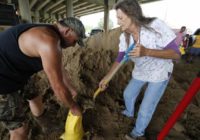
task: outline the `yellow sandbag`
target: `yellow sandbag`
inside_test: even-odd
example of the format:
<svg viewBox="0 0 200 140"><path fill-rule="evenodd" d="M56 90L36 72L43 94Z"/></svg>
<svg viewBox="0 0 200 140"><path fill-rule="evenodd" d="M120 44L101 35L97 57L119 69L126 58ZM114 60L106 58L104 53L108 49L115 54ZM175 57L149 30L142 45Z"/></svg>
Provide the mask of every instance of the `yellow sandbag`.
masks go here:
<svg viewBox="0 0 200 140"><path fill-rule="evenodd" d="M183 46L180 46L179 49L181 53L181 55L184 55L185 54L185 50Z"/></svg>
<svg viewBox="0 0 200 140"><path fill-rule="evenodd" d="M82 116L75 116L70 112L72 111L69 111L66 122L65 127L65 131L60 138L63 140L82 140L82 138L84 134L82 123Z"/></svg>

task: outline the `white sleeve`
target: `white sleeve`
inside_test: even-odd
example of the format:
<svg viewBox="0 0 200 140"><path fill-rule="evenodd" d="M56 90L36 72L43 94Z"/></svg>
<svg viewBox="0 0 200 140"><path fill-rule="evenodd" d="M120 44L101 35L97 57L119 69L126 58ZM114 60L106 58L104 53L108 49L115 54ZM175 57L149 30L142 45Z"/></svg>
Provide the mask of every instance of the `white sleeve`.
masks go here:
<svg viewBox="0 0 200 140"><path fill-rule="evenodd" d="M123 52L126 51L127 47L126 49L127 43L126 45L125 37L124 33L122 33L119 38L119 52Z"/></svg>
<svg viewBox="0 0 200 140"><path fill-rule="evenodd" d="M157 32L156 35L157 36L156 43L158 47L163 48L167 46L170 42L176 38L176 36L172 29L168 26L161 20L157 19L155 19L151 25L152 28Z"/></svg>

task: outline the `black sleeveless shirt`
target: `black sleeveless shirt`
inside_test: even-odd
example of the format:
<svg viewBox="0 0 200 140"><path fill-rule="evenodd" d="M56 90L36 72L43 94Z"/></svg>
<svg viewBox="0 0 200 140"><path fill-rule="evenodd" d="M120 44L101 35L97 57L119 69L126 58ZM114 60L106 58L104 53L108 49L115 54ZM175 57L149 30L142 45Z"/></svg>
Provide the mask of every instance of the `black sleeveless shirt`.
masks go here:
<svg viewBox="0 0 200 140"><path fill-rule="evenodd" d="M46 26L51 29L56 30L52 25L44 24L22 24L15 26L8 29L2 32L0 32L0 94L6 94L11 93L22 88L27 82L27 81L30 77L32 75L43 69L42 64L41 58L37 57L30 57L21 52L20 47L19 49L18 39L20 35L21 34L25 31L33 27L40 26Z"/></svg>

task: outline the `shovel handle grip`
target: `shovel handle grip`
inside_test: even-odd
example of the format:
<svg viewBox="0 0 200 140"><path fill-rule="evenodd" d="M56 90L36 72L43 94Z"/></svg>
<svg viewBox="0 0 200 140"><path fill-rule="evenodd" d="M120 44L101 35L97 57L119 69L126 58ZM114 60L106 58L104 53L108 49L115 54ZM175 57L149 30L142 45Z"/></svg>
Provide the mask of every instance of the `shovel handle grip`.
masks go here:
<svg viewBox="0 0 200 140"><path fill-rule="evenodd" d="M95 92L93 96L93 100L95 100L96 96L99 96L97 95L101 92L101 88L99 87Z"/></svg>
<svg viewBox="0 0 200 140"><path fill-rule="evenodd" d="M133 43L127 50L125 53L125 55L123 59L119 64L110 75L105 81L104 84L107 84L117 72L122 65L126 62L127 62L129 58L128 54L133 48L134 50L135 45ZM95 100L96 96L98 96L98 94L103 90L99 87L95 92L93 96L93 100Z"/></svg>

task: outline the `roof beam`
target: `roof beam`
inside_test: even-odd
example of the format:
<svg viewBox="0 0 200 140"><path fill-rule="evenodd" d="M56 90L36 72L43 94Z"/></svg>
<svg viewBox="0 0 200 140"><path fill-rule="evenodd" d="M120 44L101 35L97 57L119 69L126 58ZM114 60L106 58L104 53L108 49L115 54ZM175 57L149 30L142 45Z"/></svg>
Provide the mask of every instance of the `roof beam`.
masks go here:
<svg viewBox="0 0 200 140"><path fill-rule="evenodd" d="M37 0L32 0L30 4L30 9L32 9L35 4L36 4Z"/></svg>
<svg viewBox="0 0 200 140"><path fill-rule="evenodd" d="M76 12L84 10L89 8L94 7L97 5L95 4L92 4L78 8L74 9L74 12Z"/></svg>
<svg viewBox="0 0 200 140"><path fill-rule="evenodd" d="M87 15L96 13L101 12L103 12L104 9L98 9L100 10L92 11L84 12L80 14L75 14L75 16L79 17Z"/></svg>
<svg viewBox="0 0 200 140"><path fill-rule="evenodd" d="M35 9L39 11L46 5L46 4L50 2L50 0L47 0L45 1L40 5Z"/></svg>
<svg viewBox="0 0 200 140"><path fill-rule="evenodd" d="M57 14L61 14L61 15L67 12L65 11L67 10L63 9L62 10L57 13Z"/></svg>
<svg viewBox="0 0 200 140"><path fill-rule="evenodd" d="M92 3L98 5L104 5L104 0L79 0L79 2L85 2ZM109 0L108 2L109 8L112 8L115 3L116 0Z"/></svg>
<svg viewBox="0 0 200 140"><path fill-rule="evenodd" d="M96 7L91 9L83 10L85 11L74 12L75 15L82 14L80 13L92 11L95 12L95 11L100 9L104 10L104 7L102 6L98 6L100 7Z"/></svg>
<svg viewBox="0 0 200 140"><path fill-rule="evenodd" d="M46 10L43 11L47 12L51 9L57 6L63 2L65 1L63 0L59 0L57 1L51 5L44 9Z"/></svg>
<svg viewBox="0 0 200 140"><path fill-rule="evenodd" d="M161 1L159 0L139 0L139 3L148 3L156 1Z"/></svg>
<svg viewBox="0 0 200 140"><path fill-rule="evenodd" d="M99 7L92 5L90 5L86 7L81 8L83 9L78 8L74 10L74 14L81 13L85 11L95 11L97 9L101 9L99 8L103 9L105 7L101 6L97 6ZM64 9L61 11L57 13L59 14L63 14L67 11ZM89 7L90 7L90 8L89 9ZM91 9L91 7L92 7L92 8ZM84 9L85 9L85 10L84 11Z"/></svg>
<svg viewBox="0 0 200 140"><path fill-rule="evenodd" d="M50 19L46 19L47 18L53 18L46 16L48 15L44 16L46 14L44 13L53 14L66 15L67 12L66 5L65 1L68 1L66 0L29 0L30 2L30 7L32 12L34 10L40 12L41 16L41 18L45 17L46 21ZM74 16L82 16L99 12L103 12L104 10L104 0L73 0L72 3L73 1ZM117 0L108 0L109 10L114 5ZM158 1L160 0L138 0L138 2L142 3L146 3L151 2Z"/></svg>
<svg viewBox="0 0 200 140"><path fill-rule="evenodd" d="M80 3L73 6L74 10L75 9L84 5L89 4L86 2L82 2L84 3Z"/></svg>
<svg viewBox="0 0 200 140"><path fill-rule="evenodd" d="M66 8L66 5L64 5L60 6L60 7L53 10L50 12L53 14L57 12Z"/></svg>
<svg viewBox="0 0 200 140"><path fill-rule="evenodd" d="M51 17L50 14L46 13L42 16L44 17L41 17L43 21L46 20L47 20Z"/></svg>
<svg viewBox="0 0 200 140"><path fill-rule="evenodd" d="M79 1L80 0L73 0L73 3L75 3Z"/></svg>

